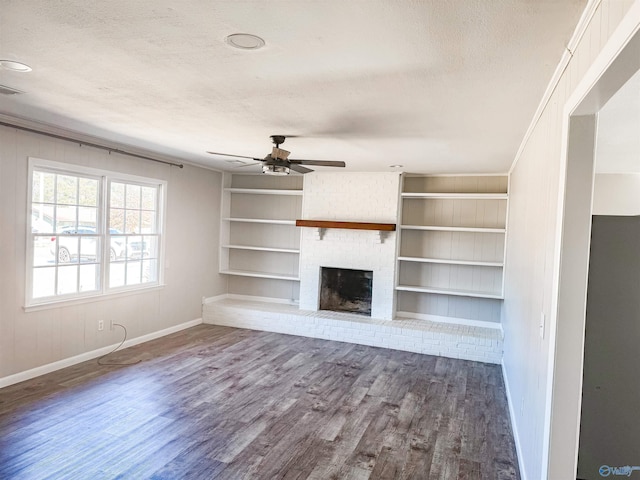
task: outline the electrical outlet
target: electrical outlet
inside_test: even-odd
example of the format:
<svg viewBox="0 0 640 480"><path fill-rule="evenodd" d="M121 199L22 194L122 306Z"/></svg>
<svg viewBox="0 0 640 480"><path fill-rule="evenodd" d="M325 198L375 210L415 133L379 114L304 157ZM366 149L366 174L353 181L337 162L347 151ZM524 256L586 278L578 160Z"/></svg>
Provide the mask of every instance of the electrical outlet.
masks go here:
<svg viewBox="0 0 640 480"><path fill-rule="evenodd" d="M99 320L98 323L98 331L103 331L104 329L104 322L103 320Z"/></svg>
<svg viewBox="0 0 640 480"><path fill-rule="evenodd" d="M111 319L109 323L110 331L113 331L114 329L114 321Z"/></svg>

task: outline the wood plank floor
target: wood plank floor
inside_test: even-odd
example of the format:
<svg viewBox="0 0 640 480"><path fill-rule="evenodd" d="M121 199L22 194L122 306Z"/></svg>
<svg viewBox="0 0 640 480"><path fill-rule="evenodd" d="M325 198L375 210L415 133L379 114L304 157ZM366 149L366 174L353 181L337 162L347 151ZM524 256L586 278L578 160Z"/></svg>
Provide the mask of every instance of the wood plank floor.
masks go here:
<svg viewBox="0 0 640 480"><path fill-rule="evenodd" d="M0 390L0 478L5 479L315 479L519 479L518 468L500 366L315 339L207 325L202 325L115 353L108 360L122 362L141 360L136 366L100 367L93 360Z"/></svg>

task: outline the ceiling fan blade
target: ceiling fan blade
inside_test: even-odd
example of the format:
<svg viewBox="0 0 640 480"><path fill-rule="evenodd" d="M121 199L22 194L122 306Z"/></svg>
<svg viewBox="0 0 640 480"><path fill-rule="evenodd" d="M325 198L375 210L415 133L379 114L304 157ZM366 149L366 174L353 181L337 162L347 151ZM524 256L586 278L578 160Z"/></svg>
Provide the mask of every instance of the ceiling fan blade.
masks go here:
<svg viewBox="0 0 640 480"><path fill-rule="evenodd" d="M320 166L341 167L345 167L346 165L344 161L333 161L311 160L300 160L292 159L288 161L293 164L298 164L311 165Z"/></svg>
<svg viewBox="0 0 640 480"><path fill-rule="evenodd" d="M244 158L251 159L255 161L261 161L261 159L256 158L248 156L237 155L217 152L207 151L206 153L214 155L226 156L231 157Z"/></svg>
<svg viewBox="0 0 640 480"><path fill-rule="evenodd" d="M305 167L298 164L291 164L290 163L289 168L299 173L303 174L311 172L313 172L313 170Z"/></svg>
<svg viewBox="0 0 640 480"><path fill-rule="evenodd" d="M249 167L261 164L263 162L256 162L254 163L249 163L241 165L239 165L232 168L236 169L234 168L240 168Z"/></svg>

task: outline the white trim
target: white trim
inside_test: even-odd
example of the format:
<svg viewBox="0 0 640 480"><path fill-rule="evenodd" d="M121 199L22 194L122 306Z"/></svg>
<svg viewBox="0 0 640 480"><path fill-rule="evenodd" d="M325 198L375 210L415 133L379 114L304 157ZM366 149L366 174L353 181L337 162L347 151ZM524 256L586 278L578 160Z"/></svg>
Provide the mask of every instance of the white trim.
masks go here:
<svg viewBox="0 0 640 480"><path fill-rule="evenodd" d="M125 290L111 293L87 295L87 296L70 299L64 299L38 304L34 304L27 306L23 306L23 311L27 313L55 308L65 307L94 302L111 300L117 298L140 294L148 293L161 290L165 288L165 284L159 285L155 284L151 286Z"/></svg>
<svg viewBox="0 0 640 480"><path fill-rule="evenodd" d="M520 440L516 421L517 417L515 414L514 406L510 392L509 382L505 371L504 358L501 363L501 369L504 383L512 429L518 462L521 480L527 480L526 470L523 462L524 460L524 455L522 451L522 445Z"/></svg>
<svg viewBox="0 0 640 480"><path fill-rule="evenodd" d="M444 316L403 311L397 311L395 317L412 319L425 320L434 322L477 327L494 329L503 333L502 324L498 322L493 322L478 320Z"/></svg>
<svg viewBox="0 0 640 480"><path fill-rule="evenodd" d="M0 378L0 388L2 388L37 377L46 374L80 363L97 358L109 353L118 343L111 345L71 357L15 374ZM122 347L123 349L157 339L179 331L199 325L203 323L202 318L198 318L181 324L125 341Z"/></svg>
<svg viewBox="0 0 640 480"><path fill-rule="evenodd" d="M227 298L228 298L228 294L224 293L226 294L215 295L217 296L206 297L202 297L202 305L204 305L212 303L223 300Z"/></svg>
<svg viewBox="0 0 640 480"><path fill-rule="evenodd" d="M573 57L573 54L578 46L599 6L603 0L589 0L580 18L572 36L550 80L539 104L528 128L523 138L508 173L512 173L539 121L550 100Z"/></svg>

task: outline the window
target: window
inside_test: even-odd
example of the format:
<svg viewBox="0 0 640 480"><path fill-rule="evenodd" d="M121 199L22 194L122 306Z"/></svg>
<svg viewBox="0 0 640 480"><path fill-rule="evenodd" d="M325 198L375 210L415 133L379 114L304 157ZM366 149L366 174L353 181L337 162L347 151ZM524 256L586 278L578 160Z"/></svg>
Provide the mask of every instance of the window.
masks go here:
<svg viewBox="0 0 640 480"><path fill-rule="evenodd" d="M147 178L135 177L41 160L30 159L30 193L29 256L27 278L27 306L152 286L160 283L160 267L162 235L162 205L164 182Z"/></svg>

